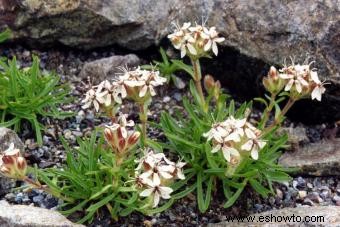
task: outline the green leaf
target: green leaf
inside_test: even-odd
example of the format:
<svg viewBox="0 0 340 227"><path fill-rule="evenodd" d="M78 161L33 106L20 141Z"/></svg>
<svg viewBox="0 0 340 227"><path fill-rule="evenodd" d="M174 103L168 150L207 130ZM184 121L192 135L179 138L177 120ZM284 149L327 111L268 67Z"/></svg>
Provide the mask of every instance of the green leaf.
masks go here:
<svg viewBox="0 0 340 227"><path fill-rule="evenodd" d="M96 199L100 196L105 193L111 188L112 188L112 185L107 185L105 186L99 191L92 195L89 199L90 200Z"/></svg>
<svg viewBox="0 0 340 227"><path fill-rule="evenodd" d="M235 193L230 197L224 205L224 208L228 208L232 206L234 204L241 194L242 193L247 182L246 180L245 180Z"/></svg>
<svg viewBox="0 0 340 227"><path fill-rule="evenodd" d="M250 178L248 179L250 184L256 192L258 192L262 197L266 198L270 192L269 190L264 187L256 180L252 178Z"/></svg>
<svg viewBox="0 0 340 227"><path fill-rule="evenodd" d="M269 170L264 173L267 178L272 181L279 182L287 182L291 180L291 178L287 173L280 171L273 171Z"/></svg>
<svg viewBox="0 0 340 227"><path fill-rule="evenodd" d="M193 69L192 66L186 65L188 64L183 63L183 61L179 60L171 60L171 62L179 68L183 70L193 77L194 75Z"/></svg>
<svg viewBox="0 0 340 227"><path fill-rule="evenodd" d="M105 205L111 201L116 197L116 193L111 193L113 194L110 194L104 198L100 201L92 205L88 208L87 209L88 212L91 212L96 211L101 207Z"/></svg>
<svg viewBox="0 0 340 227"><path fill-rule="evenodd" d="M11 31L8 29L6 29L6 30L0 33L0 43L1 43L10 38L11 36Z"/></svg>

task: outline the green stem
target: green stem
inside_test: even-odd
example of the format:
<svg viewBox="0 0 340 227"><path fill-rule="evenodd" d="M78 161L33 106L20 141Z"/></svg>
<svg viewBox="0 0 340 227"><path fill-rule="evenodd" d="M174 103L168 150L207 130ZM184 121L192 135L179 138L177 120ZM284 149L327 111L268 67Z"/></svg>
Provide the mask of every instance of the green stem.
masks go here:
<svg viewBox="0 0 340 227"><path fill-rule="evenodd" d="M146 131L147 123L147 107L144 102L139 105L140 109L140 118L142 130L142 133L143 143L145 147L147 136L147 129Z"/></svg>
<svg viewBox="0 0 340 227"><path fill-rule="evenodd" d="M263 129L266 125L269 118L271 112L275 104L275 102L276 94L272 93L274 94L271 94L270 104L269 105L265 110L262 122L261 128Z"/></svg>
<svg viewBox="0 0 340 227"><path fill-rule="evenodd" d="M275 127L280 124L281 124L282 120L282 119L293 105L294 104L296 100L291 98L290 98L283 109L280 114L277 118L275 118L274 122L269 126L266 128L265 129L262 134L265 134L270 131Z"/></svg>
<svg viewBox="0 0 340 227"><path fill-rule="evenodd" d="M196 88L200 97L202 106L205 112L206 112L205 107L206 106L201 81L202 76L201 73L201 69L199 59L191 59L191 62L193 66L194 74L194 78Z"/></svg>

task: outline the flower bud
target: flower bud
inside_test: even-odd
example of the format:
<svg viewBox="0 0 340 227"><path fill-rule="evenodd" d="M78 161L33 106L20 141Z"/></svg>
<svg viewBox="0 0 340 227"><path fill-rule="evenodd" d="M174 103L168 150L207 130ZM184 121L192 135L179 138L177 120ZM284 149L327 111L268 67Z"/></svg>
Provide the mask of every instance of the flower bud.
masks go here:
<svg viewBox="0 0 340 227"><path fill-rule="evenodd" d="M214 96L217 101L221 92L221 84L219 80L218 79L215 83Z"/></svg>
<svg viewBox="0 0 340 227"><path fill-rule="evenodd" d="M25 177L27 168L27 164L25 158L21 157L20 154L20 150L16 149L14 149L14 145L12 143L8 150L7 149L1 157L0 155L0 173L5 176L9 178L17 179L21 179Z"/></svg>
<svg viewBox="0 0 340 227"><path fill-rule="evenodd" d="M268 73L267 77L264 77L262 82L266 90L272 94L276 94L280 92L283 88L285 85L284 80L279 77L277 69L273 66L272 65Z"/></svg>
<svg viewBox="0 0 340 227"><path fill-rule="evenodd" d="M209 75L205 75L204 80L204 87L209 94L212 92L215 87L215 81L213 77L212 76L208 74Z"/></svg>
<svg viewBox="0 0 340 227"><path fill-rule="evenodd" d="M269 77L275 80L279 78L278 76L278 72L276 68L273 66L271 66L269 71L268 76Z"/></svg>
<svg viewBox="0 0 340 227"><path fill-rule="evenodd" d="M18 170L22 172L23 174L21 175L26 175L27 163L25 159L26 158L20 157L18 157L17 160L17 164Z"/></svg>
<svg viewBox="0 0 340 227"><path fill-rule="evenodd" d="M106 128L104 131L104 135L106 140L110 143L112 143L114 138L112 132L109 128Z"/></svg>
<svg viewBox="0 0 340 227"><path fill-rule="evenodd" d="M129 136L128 141L128 145L131 146L135 145L139 139L140 135L140 132L135 132Z"/></svg>

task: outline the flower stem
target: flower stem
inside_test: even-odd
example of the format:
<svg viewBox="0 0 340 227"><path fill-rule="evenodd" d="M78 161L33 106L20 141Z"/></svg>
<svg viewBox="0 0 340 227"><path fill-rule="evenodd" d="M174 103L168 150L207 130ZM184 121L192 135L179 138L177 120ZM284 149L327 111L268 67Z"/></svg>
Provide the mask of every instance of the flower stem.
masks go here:
<svg viewBox="0 0 340 227"><path fill-rule="evenodd" d="M143 143L145 147L147 136L147 129L146 131L147 123L147 105L144 103L140 103L139 108L140 106L140 117L142 133Z"/></svg>
<svg viewBox="0 0 340 227"><path fill-rule="evenodd" d="M201 73L201 69L199 59L191 59L191 62L193 66L194 75L193 78L195 82L195 86L197 90L201 100L201 104L205 112L206 112L205 107L206 106L201 81L202 76Z"/></svg>
<svg viewBox="0 0 340 227"><path fill-rule="evenodd" d="M282 119L289 110L292 107L296 100L292 98L290 98L283 109L280 114L277 118L275 118L274 122L269 126L266 128L265 129L262 134L265 134L270 131L275 127L280 124L281 124L282 120Z"/></svg>
<svg viewBox="0 0 340 227"><path fill-rule="evenodd" d="M269 116L275 104L275 102L276 94L272 93L271 96L270 102L269 106L265 109L264 114L264 116L262 122L261 128L263 129L266 125L267 122L269 118Z"/></svg>

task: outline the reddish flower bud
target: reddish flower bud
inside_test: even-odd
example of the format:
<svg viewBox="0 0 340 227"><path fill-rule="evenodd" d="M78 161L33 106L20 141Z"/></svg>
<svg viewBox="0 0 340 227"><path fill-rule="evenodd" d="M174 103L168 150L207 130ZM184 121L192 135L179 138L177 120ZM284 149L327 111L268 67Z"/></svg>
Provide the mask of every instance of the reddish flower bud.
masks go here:
<svg viewBox="0 0 340 227"><path fill-rule="evenodd" d="M24 173L27 173L26 172L27 167L27 163L25 159L26 158L20 157L18 157L17 160L17 165L18 169ZM26 174L22 174L24 175Z"/></svg>
<svg viewBox="0 0 340 227"><path fill-rule="evenodd" d="M113 140L113 134L111 130L107 128L104 130L104 135L107 141L111 143Z"/></svg>
<svg viewBox="0 0 340 227"><path fill-rule="evenodd" d="M278 72L276 68L273 66L271 66L269 71L268 76L273 79L276 80L280 77L278 77Z"/></svg>
<svg viewBox="0 0 340 227"><path fill-rule="evenodd" d="M209 94L215 87L215 82L214 78L210 75L205 75L204 80L204 87Z"/></svg>
<svg viewBox="0 0 340 227"><path fill-rule="evenodd" d="M124 151L126 143L125 139L121 139L120 141L119 139L119 151L122 152Z"/></svg>
<svg viewBox="0 0 340 227"><path fill-rule="evenodd" d="M137 142L140 136L140 132L135 132L129 136L128 141L128 145L131 146L135 145Z"/></svg>

